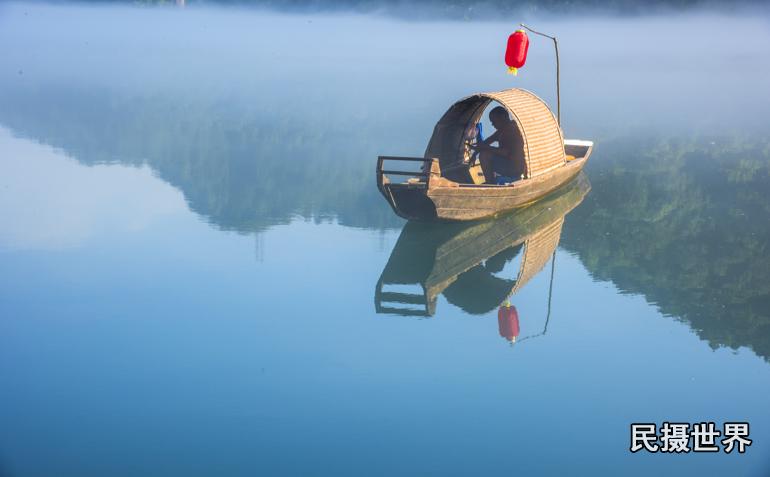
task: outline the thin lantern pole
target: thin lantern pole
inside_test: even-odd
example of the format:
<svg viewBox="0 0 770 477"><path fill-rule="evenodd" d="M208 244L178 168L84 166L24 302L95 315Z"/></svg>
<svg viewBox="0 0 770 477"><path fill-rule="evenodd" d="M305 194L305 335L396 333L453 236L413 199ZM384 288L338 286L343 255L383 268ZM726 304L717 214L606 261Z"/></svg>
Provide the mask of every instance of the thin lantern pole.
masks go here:
<svg viewBox="0 0 770 477"><path fill-rule="evenodd" d="M551 262L552 262L551 272L549 285L548 300L548 304L547 315L543 332L543 336L547 331L547 329L550 318L551 312L551 300L552 296L553 284L555 265L555 261L556 251L554 251Z"/></svg>
<svg viewBox="0 0 770 477"><path fill-rule="evenodd" d="M559 55L558 42L556 37L545 34L534 30L527 26L522 23L519 25L532 33L548 38L552 40L554 44L556 60L556 83L557 105L557 120L559 127L561 126L560 115L560 66Z"/></svg>

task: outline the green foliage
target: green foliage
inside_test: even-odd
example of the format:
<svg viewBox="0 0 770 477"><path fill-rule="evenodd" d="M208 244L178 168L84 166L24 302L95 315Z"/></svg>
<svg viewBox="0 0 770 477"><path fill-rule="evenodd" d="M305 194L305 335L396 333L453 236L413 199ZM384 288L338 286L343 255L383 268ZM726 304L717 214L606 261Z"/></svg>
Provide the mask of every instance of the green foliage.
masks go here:
<svg viewBox="0 0 770 477"><path fill-rule="evenodd" d="M597 155L589 168L593 189L586 201L570 215L565 226L562 245L577 254L596 279L612 281L623 292L643 295L664 313L687 322L699 336L715 347L749 347L766 359L770 357L770 210L767 192L770 181L770 159L767 138L738 137L716 138L624 138L600 144Z"/></svg>
<svg viewBox="0 0 770 477"><path fill-rule="evenodd" d="M424 131L414 131L414 123L431 124L429 117L402 124L398 117L360 115L348 110L312 112L237 102L214 102L192 97L145 96L133 97L97 90L59 90L50 87L2 94L0 121L16 133L59 148L85 164L116 163L137 166L148 164L159 177L181 190L192 209L218 228L251 234L299 216L316 221L336 220L344 225L383 229L402 225L374 187L374 159L380 153L421 153L428 139ZM734 134L727 137L690 137L630 136L600 142L587 168L593 189L581 206L568 215L561 244L578 255L595 279L611 281L624 293L642 294L665 314L683 320L714 347L748 347L770 360L770 203L767 192L770 181L770 140Z"/></svg>

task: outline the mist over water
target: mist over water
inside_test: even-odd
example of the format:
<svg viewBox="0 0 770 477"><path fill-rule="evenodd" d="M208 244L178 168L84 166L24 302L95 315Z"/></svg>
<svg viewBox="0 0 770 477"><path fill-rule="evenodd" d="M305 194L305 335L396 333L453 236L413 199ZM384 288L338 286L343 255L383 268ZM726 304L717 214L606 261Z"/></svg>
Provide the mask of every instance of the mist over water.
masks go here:
<svg viewBox="0 0 770 477"><path fill-rule="evenodd" d="M435 123L452 102L473 92L522 87L535 92L555 108L554 59L551 43L534 38L528 63L517 78L505 74L501 57L504 41L515 22L405 22L386 17L349 14L289 15L250 9L202 7L185 9L25 4L4 4L0 48L6 60L0 70L0 123L16 135L59 148L83 163L147 164L163 178L182 190L194 209L210 217L211 193L193 191L193 176L226 163L241 164L257 175L237 192L263 198L257 222L282 222L288 215L331 216L355 225L399 224L370 185L371 161L378 154L422 155ZM589 138L598 141L647 135L664 138L765 135L764 115L770 105L765 83L770 69L768 18L691 12L663 17L549 17L526 19L532 26L559 34L562 64L562 122L566 137ZM261 167L284 172L289 192L276 207L272 179L257 172ZM357 217L340 209L362 201L367 204Z"/></svg>
<svg viewBox="0 0 770 477"><path fill-rule="evenodd" d="M770 105L770 23L764 10L693 9L639 16L537 14L481 21L403 19L387 14L299 11L288 13L236 6L191 5L181 8L115 5L1 3L0 13L0 317L0 474L19 475L470 475L519 471L524 474L703 475L714 473L759 476L770 470L767 395L770 390L770 129L766 118ZM548 202L543 217L564 221L555 260L510 299L521 320L521 335L538 337L511 346L498 326L498 309L518 277L522 244L490 242L489 236L525 236L515 218L427 232L396 217L374 187L377 154L422 156L436 121L453 102L472 93L518 87L533 91L556 109L553 44L533 35L527 63L516 78L506 74L502 56L507 37L520 21L560 38L562 121L565 137L596 141L582 192ZM754 443L745 455L645 455L628 453L630 422L750 421ZM377 288L391 278L405 280L384 291L419 292L427 277L448 285L436 294L434 316L425 319L376 313ZM448 247L467 268L453 276L437 256Z"/></svg>
<svg viewBox="0 0 770 477"><path fill-rule="evenodd" d="M198 102L233 101L261 110L318 121L334 109L334 118L353 118L364 125L400 107L408 117L418 112L431 122L422 129L429 134L432 124L452 100L472 92L519 86L534 91L555 107L553 48L549 41L534 38L528 63L518 78L503 74L502 52L507 34L523 19L543 31L558 32L561 50L564 123L568 133L590 123L590 131L648 127L692 129L755 126L769 104L764 86L770 62L766 53L770 38L768 17L689 12L661 17L547 17L512 18L504 22L405 22L385 17L349 14L285 15L250 9L204 7L180 9L113 6L57 6L7 4L3 6L3 55L2 83L9 96L15 88L61 88L104 89L119 95L154 96Z"/></svg>

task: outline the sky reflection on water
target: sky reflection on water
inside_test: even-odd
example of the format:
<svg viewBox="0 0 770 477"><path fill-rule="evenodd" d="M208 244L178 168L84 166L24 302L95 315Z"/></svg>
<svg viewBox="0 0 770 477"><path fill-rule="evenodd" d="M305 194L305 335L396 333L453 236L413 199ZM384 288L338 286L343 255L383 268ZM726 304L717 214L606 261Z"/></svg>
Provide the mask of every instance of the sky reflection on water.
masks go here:
<svg viewBox="0 0 770 477"><path fill-rule="evenodd" d="M567 136L598 140L587 172L592 189L564 219L551 283L550 264L511 299L520 316L521 337L542 331L553 286L548 334L512 346L499 334L497 312L469 296L470 306L458 306L457 295L438 294L435 315L424 319L375 313L375 289L404 231L373 186L376 154L421 154L436 120L453 101L471 92L509 87L496 53L510 25L494 23L405 23L376 17L277 15L256 11L57 6L5 4L0 12L0 187L0 475L412 475L523 474L764 475L769 469L770 278L767 186L770 182L770 137L762 119L770 103L764 82L770 67L765 19L703 15L663 19L543 19L537 24L560 35L564 48L564 119ZM630 422L748 420L754 442L745 455L633 455L628 452ZM552 101L550 50L540 45L517 81ZM654 29L670 42L663 55L643 49L643 33ZM493 273L501 281L515 279L520 256ZM722 44L706 34L720 26L734 32ZM320 54L300 53L312 41Z"/></svg>

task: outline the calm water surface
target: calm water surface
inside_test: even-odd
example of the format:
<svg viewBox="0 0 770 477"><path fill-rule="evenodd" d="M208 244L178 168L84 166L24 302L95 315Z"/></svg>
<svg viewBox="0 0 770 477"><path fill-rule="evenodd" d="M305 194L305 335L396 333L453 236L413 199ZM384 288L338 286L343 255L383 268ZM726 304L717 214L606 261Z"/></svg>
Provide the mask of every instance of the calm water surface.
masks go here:
<svg viewBox="0 0 770 477"><path fill-rule="evenodd" d="M453 101L473 92L523 86L554 102L550 45L533 42L528 67L515 79L506 75L498 55L513 23L407 22L372 16L288 15L236 9L171 9L4 4L0 6L0 383L0 476L339 475L768 475L770 464L770 132L767 126L770 29L763 16L691 14L661 18L529 18L533 25L559 34L563 52L563 119L566 136L596 140L597 147L582 181L522 215L495 222L449 227L404 226L374 189L374 158L379 154L421 155L436 121ZM749 421L753 443L746 454L630 454L630 422ZM525 254L541 247L542 265L522 275ZM518 313L518 324L497 317L507 298ZM654 30L666 49L650 50L645 39Z"/></svg>

